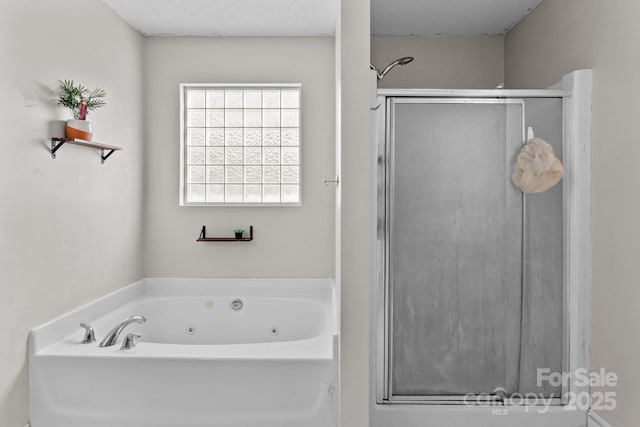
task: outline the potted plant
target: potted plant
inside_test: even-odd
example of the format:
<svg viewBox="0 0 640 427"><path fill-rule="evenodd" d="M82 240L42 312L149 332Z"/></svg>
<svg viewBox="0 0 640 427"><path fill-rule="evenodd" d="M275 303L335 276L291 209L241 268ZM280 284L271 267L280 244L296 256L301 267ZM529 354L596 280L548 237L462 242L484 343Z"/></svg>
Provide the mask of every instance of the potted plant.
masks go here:
<svg viewBox="0 0 640 427"><path fill-rule="evenodd" d="M61 91L58 100L58 104L68 108L72 113L73 119L68 120L66 128L67 138L76 138L91 141L92 137L92 131L90 122L86 120L88 112L102 107L106 104L104 99L107 94L105 90L97 88L91 90L81 85L75 85L73 80L57 80Z"/></svg>
<svg viewBox="0 0 640 427"><path fill-rule="evenodd" d="M234 230L234 231L236 239L241 239L243 236L244 230L239 228L237 229Z"/></svg>

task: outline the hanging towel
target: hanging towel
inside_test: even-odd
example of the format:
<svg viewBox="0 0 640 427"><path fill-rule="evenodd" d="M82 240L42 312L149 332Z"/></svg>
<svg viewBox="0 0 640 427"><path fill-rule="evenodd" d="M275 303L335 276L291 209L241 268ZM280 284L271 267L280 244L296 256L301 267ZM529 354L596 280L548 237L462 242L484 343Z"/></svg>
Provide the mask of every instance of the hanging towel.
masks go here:
<svg viewBox="0 0 640 427"><path fill-rule="evenodd" d="M563 167L561 161L557 158L551 145L543 139L535 137L528 140L521 150L517 157L514 173L512 177L513 182L517 186L525 193L540 193L546 191L560 181L564 174Z"/></svg>

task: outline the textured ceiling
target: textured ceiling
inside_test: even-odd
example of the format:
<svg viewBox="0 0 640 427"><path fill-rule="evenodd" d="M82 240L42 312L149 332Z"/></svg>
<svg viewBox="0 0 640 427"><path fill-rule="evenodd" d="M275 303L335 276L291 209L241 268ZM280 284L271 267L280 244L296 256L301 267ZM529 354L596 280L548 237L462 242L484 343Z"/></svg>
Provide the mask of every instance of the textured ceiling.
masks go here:
<svg viewBox="0 0 640 427"><path fill-rule="evenodd" d="M338 0L102 0L131 25L145 35L208 36L319 36L335 34Z"/></svg>
<svg viewBox="0 0 640 427"><path fill-rule="evenodd" d="M418 35L432 36L439 35L494 35L503 34L517 23L543 0L371 0L371 11L372 15L371 28L372 35L393 35L397 36Z"/></svg>
<svg viewBox="0 0 640 427"><path fill-rule="evenodd" d="M314 36L335 35L336 20L339 0L102 0L131 25L145 35L206 36ZM371 30L373 35L490 35L503 34L539 4L543 0L371 0Z"/></svg>

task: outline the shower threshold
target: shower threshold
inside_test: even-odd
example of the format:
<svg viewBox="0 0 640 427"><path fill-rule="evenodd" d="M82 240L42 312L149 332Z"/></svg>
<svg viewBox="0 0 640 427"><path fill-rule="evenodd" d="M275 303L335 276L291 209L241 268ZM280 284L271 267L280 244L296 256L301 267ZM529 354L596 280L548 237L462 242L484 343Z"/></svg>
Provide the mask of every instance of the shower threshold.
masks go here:
<svg viewBox="0 0 640 427"><path fill-rule="evenodd" d="M463 395L401 396L394 395L392 400L384 400L383 404L422 405L456 405L469 406L490 407L497 406L514 407L526 405L530 407L541 406L561 406L566 403L560 398L531 392L527 393L519 393L515 392L508 395L492 393L470 393Z"/></svg>

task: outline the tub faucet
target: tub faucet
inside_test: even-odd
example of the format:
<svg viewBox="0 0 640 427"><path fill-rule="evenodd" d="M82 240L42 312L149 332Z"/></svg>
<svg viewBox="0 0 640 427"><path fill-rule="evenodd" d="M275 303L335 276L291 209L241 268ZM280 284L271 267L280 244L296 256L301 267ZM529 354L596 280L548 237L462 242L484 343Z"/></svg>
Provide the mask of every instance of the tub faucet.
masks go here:
<svg viewBox="0 0 640 427"><path fill-rule="evenodd" d="M146 318L140 315L136 315L124 320L110 331L101 342L98 347L106 347L114 345L117 341L120 334L126 326L132 323L137 323L141 324L146 322Z"/></svg>

